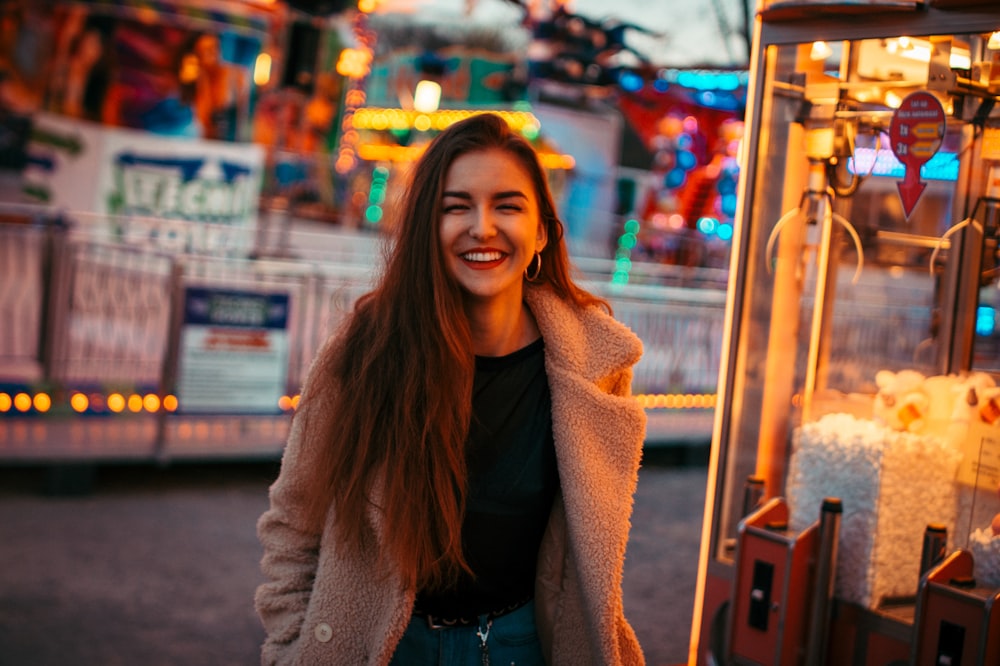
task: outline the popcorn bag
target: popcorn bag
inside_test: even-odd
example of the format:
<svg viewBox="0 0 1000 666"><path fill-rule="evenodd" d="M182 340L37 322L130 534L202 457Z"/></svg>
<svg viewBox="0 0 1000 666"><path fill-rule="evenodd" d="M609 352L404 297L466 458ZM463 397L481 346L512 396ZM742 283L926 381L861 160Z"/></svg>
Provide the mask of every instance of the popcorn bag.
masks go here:
<svg viewBox="0 0 1000 666"><path fill-rule="evenodd" d="M918 590L924 531L930 522L948 526L948 550L953 549L959 503L956 494L956 477L964 453L943 438L896 430L882 423L837 412L795 429L786 493L790 511L789 521L791 529L802 529L814 522L824 497L839 497L843 504L835 589L836 597L873 609L892 599L912 599Z"/></svg>

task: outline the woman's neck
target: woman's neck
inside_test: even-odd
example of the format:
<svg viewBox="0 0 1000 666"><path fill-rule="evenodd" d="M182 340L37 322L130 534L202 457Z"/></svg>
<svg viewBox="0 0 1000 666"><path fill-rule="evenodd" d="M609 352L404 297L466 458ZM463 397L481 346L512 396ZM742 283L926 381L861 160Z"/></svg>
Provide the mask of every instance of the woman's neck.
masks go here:
<svg viewBox="0 0 1000 666"><path fill-rule="evenodd" d="M536 321L526 304L520 303L518 308L503 308L479 306L467 307L466 311L472 336L474 353L478 356L498 357L507 355L528 345L540 336Z"/></svg>

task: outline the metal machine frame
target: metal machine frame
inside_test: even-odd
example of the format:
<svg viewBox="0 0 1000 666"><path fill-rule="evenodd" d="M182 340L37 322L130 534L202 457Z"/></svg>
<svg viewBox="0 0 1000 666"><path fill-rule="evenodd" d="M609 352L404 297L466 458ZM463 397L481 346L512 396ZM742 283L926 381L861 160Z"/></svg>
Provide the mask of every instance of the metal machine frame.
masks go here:
<svg viewBox="0 0 1000 666"><path fill-rule="evenodd" d="M941 374L965 373L974 368L974 338L983 262L990 260L982 248L996 237L996 203L981 129L1000 127L994 104L1000 97L1000 75L949 67L950 42L943 45L943 64L933 37L1000 31L1000 6L996 2L932 0L762 2L756 17L738 206L715 420L689 664L806 663L804 647L793 657L743 660L732 651L734 593L743 567L738 557L747 532L760 531L758 509L783 495L792 442L789 421L803 423L824 410L819 397L831 371L831 311L848 272L838 276L836 265L854 254L855 278L862 267L862 240L826 179L831 155L842 160L850 156L851 127L867 122L879 125L878 135L892 134L889 124L902 116L897 110L843 104L850 78L824 76L821 62L812 69L802 47L817 42L844 44L845 52L864 41L913 36L932 41L924 89L948 105L940 142L958 142L960 163L944 216L964 221L935 236L880 231L864 240L931 254L931 270L938 294L933 314L934 342L924 366ZM913 605L878 611L832 600L839 632L831 663L912 663ZM801 284L803 267L772 259L791 249L810 255L813 295L809 312L778 297L762 307L759 284ZM766 362L751 368L746 345L764 311L770 319ZM798 348L805 348L804 377L797 392L787 366L796 364ZM747 503L743 490L750 481L758 485L755 501ZM810 335L798 335L798 325L772 325L801 318ZM902 194L906 218L919 199ZM777 80L777 70L801 72L801 78ZM759 403L747 401L748 387L760 386ZM831 554L816 551L808 557L815 564ZM800 112L792 115L790 98L802 103ZM949 259L933 274L943 251ZM774 225L769 235L761 231L761 225ZM985 369L996 376L996 365Z"/></svg>

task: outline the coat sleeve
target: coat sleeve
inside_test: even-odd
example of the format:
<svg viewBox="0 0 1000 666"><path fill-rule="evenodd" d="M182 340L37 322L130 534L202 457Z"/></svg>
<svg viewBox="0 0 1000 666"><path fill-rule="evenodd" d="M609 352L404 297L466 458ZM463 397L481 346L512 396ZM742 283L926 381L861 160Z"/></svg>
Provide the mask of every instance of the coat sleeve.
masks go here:
<svg viewBox="0 0 1000 666"><path fill-rule="evenodd" d="M323 400L307 399L311 383L307 380L299 410L293 417L289 438L283 455L280 472L269 493L270 506L258 520L257 531L263 550L261 568L265 581L256 589L255 606L267 635L262 650L262 664L283 664L292 663L312 592L318 564L321 533L305 524L303 507L308 499L304 478L311 468L318 450L312 428L324 417Z"/></svg>

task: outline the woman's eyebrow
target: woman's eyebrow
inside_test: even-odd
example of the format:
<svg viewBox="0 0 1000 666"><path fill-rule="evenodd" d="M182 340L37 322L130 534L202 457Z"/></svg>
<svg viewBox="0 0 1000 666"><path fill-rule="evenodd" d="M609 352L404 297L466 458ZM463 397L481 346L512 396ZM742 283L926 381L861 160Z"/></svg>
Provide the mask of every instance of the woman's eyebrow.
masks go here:
<svg viewBox="0 0 1000 666"><path fill-rule="evenodd" d="M517 190L513 190L509 191L504 191L495 193L492 197L494 200L517 197L525 199L529 198L524 192Z"/></svg>
<svg viewBox="0 0 1000 666"><path fill-rule="evenodd" d="M510 191L503 191L492 194L490 198L493 200L497 200L511 198L519 198L528 199L528 195L520 190L512 190ZM444 191L441 198L446 198L450 197L468 200L472 199L471 193L463 191Z"/></svg>

